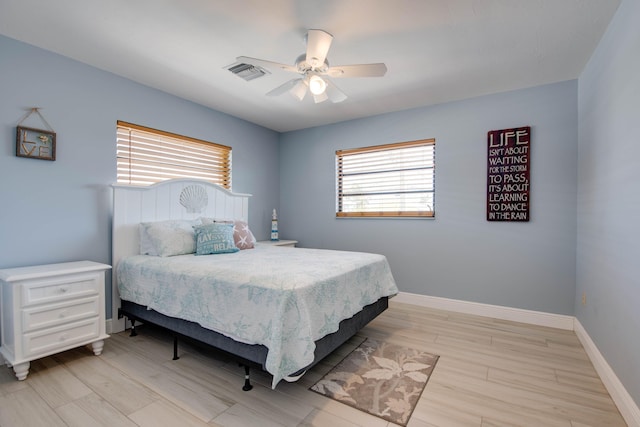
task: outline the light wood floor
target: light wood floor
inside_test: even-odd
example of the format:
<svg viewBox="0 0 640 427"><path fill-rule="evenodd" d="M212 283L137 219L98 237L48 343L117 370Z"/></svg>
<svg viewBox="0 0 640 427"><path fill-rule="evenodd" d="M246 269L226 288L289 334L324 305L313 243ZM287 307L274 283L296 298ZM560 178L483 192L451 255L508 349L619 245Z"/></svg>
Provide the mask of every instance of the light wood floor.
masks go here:
<svg viewBox="0 0 640 427"><path fill-rule="evenodd" d="M392 302L388 310L332 355L305 375L298 383L280 383L275 391L270 389L270 377L261 373L253 374L254 390L241 392L244 372L237 364L221 355L187 344L180 345L180 360L172 361L172 339L160 331L140 328L140 336L131 339L126 332L112 335L106 342L103 355L96 357L85 347L35 361L26 381L16 381L12 369L0 368L0 426L110 426L272 426L389 427L393 425L312 392L307 389L367 336L439 354L440 358L408 426L537 426L580 427L625 426L624 422L573 332L429 309Z"/></svg>

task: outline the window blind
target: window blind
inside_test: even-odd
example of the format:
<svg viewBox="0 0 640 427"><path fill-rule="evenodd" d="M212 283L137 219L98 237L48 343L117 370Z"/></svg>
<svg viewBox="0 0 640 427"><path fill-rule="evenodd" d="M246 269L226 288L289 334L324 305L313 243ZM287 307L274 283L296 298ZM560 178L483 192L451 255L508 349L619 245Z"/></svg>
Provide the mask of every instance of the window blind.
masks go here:
<svg viewBox="0 0 640 427"><path fill-rule="evenodd" d="M144 186L169 179L176 178L193 178L206 180L219 185L227 189L231 189L231 147L226 146L120 121L117 121L117 182Z"/></svg>
<svg viewBox="0 0 640 427"><path fill-rule="evenodd" d="M336 216L341 217L434 217L435 169L435 139L426 139L385 145L336 151L336 169L337 185Z"/></svg>

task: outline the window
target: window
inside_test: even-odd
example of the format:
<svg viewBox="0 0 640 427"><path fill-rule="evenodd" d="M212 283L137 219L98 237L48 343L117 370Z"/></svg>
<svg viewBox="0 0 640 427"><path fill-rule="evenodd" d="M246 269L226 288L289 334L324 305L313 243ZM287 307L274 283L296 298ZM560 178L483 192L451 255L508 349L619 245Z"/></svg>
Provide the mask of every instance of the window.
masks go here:
<svg viewBox="0 0 640 427"><path fill-rule="evenodd" d="M227 189L231 189L231 147L179 135L124 122L117 121L117 182L144 186L169 179L176 178L195 178L210 181Z"/></svg>
<svg viewBox="0 0 640 427"><path fill-rule="evenodd" d="M434 217L434 201L435 139L427 139L393 144L336 151L337 198L336 205L336 217Z"/></svg>

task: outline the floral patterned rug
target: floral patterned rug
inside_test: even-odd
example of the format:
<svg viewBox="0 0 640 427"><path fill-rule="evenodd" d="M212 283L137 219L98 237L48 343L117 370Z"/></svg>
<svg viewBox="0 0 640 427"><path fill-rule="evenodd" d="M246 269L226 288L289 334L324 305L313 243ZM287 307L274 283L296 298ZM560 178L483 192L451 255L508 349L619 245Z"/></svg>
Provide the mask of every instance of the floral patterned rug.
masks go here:
<svg viewBox="0 0 640 427"><path fill-rule="evenodd" d="M406 425L434 368L439 356L400 346L367 339L320 380L309 389L313 391L402 426Z"/></svg>

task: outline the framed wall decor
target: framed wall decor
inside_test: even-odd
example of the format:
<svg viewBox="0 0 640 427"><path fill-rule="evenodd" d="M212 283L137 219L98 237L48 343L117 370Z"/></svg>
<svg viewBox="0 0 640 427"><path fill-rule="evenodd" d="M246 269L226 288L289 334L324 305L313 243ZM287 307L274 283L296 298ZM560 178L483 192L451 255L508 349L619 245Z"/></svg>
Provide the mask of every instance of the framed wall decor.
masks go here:
<svg viewBox="0 0 640 427"><path fill-rule="evenodd" d="M55 161L56 149L56 133L49 130L44 130L20 126L16 127L16 156L30 158Z"/></svg>
<svg viewBox="0 0 640 427"><path fill-rule="evenodd" d="M530 220L530 167L531 145L531 126L517 128L488 131L487 199L487 221L521 221L526 222Z"/></svg>

